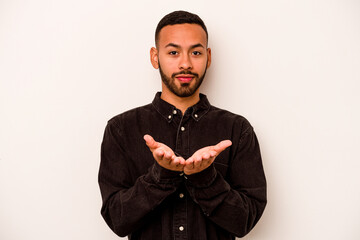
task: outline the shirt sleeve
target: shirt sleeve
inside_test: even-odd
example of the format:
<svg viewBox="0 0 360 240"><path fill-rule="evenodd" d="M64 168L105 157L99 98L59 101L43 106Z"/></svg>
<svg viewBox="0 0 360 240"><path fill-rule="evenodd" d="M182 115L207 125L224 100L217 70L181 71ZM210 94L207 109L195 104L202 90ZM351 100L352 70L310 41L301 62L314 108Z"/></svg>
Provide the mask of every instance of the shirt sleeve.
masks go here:
<svg viewBox="0 0 360 240"><path fill-rule="evenodd" d="M166 197L175 192L182 180L178 172L168 170L157 164L155 160L153 164L146 173L134 179L134 175L131 169L131 158L126 150L126 145L122 143L121 127L113 122L109 122L105 130L103 141L101 147L101 160L98 179L103 202L101 213L104 219L111 229L118 235L122 237L130 234L142 226L147 219L148 215L156 209Z"/></svg>
<svg viewBox="0 0 360 240"><path fill-rule="evenodd" d="M199 205L203 212L208 218L219 226L238 237L243 237L253 228L260 218L266 206L266 181L263 169L259 145L258 141L252 127L248 124L245 128L235 146L233 145L230 150L231 154L230 165L226 179L218 172L213 163L210 167L199 173L187 176L186 186L193 200ZM218 157L222 157L221 153Z"/></svg>

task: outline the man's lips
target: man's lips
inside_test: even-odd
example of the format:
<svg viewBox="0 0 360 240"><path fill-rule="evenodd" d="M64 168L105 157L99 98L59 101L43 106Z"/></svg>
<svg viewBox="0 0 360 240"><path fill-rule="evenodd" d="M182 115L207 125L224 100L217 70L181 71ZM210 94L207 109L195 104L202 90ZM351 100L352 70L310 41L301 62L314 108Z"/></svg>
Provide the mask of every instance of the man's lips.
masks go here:
<svg viewBox="0 0 360 240"><path fill-rule="evenodd" d="M192 75L177 75L176 78L182 83L188 83L195 77Z"/></svg>

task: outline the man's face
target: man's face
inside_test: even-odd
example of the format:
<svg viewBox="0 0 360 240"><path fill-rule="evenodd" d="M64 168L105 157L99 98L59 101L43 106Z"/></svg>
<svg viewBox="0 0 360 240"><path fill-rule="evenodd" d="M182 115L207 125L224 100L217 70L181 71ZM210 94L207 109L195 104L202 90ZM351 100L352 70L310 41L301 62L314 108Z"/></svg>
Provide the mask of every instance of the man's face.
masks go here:
<svg viewBox="0 0 360 240"><path fill-rule="evenodd" d="M160 30L157 49L151 49L151 57L152 63L155 68L159 68L160 73L163 83L163 91L168 91L179 97L187 97L191 96L195 93L198 93L198 89L204 79L207 68L210 66L211 58L211 50L207 48L206 32L198 24L178 24L176 25L169 25Z"/></svg>

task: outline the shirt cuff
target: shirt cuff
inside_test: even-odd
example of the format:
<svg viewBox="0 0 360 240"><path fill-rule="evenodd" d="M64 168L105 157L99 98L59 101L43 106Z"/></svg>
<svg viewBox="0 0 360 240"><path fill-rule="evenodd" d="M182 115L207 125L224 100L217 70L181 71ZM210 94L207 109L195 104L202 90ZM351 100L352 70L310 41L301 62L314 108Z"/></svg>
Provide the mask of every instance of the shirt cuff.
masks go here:
<svg viewBox="0 0 360 240"><path fill-rule="evenodd" d="M201 172L189 175L185 175L185 179L187 179L187 182L194 187L200 188L204 187L208 187L212 184L215 179L217 175L217 172L214 166L214 164L211 164L209 167L202 171Z"/></svg>

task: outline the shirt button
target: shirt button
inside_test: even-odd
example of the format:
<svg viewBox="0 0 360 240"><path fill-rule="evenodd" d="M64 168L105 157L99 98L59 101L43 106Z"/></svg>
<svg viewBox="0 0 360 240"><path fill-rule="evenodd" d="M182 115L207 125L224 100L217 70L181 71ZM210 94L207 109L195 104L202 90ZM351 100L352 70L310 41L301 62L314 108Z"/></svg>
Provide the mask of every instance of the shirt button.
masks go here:
<svg viewBox="0 0 360 240"><path fill-rule="evenodd" d="M175 110L173 110L173 114L177 114L177 111Z"/></svg>
<svg viewBox="0 0 360 240"><path fill-rule="evenodd" d="M193 115L195 116L193 117L198 118L198 115L196 114Z"/></svg>
<svg viewBox="0 0 360 240"><path fill-rule="evenodd" d="M184 194L182 193L180 193L179 196L180 198L184 198Z"/></svg>
<svg viewBox="0 0 360 240"><path fill-rule="evenodd" d="M167 117L170 119L173 117L170 115Z"/></svg>
<svg viewBox="0 0 360 240"><path fill-rule="evenodd" d="M180 231L183 231L184 229L183 225L182 227L181 225L179 228Z"/></svg>
<svg viewBox="0 0 360 240"><path fill-rule="evenodd" d="M183 127L181 127L181 131L185 131L185 128Z"/></svg>

